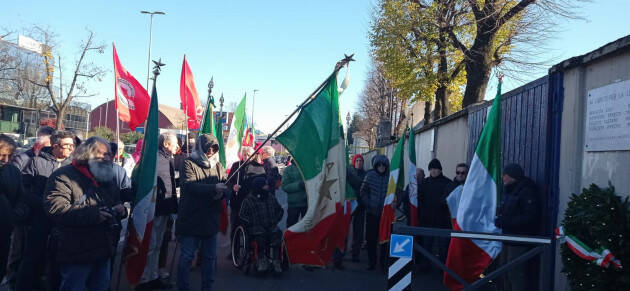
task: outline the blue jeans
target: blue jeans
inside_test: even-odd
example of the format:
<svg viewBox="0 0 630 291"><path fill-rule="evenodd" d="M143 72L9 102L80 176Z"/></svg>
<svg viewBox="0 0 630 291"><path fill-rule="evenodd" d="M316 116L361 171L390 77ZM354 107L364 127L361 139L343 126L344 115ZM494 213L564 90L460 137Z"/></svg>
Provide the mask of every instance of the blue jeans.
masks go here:
<svg viewBox="0 0 630 291"><path fill-rule="evenodd" d="M85 264L61 264L59 267L62 279L59 291L83 291L87 290L94 291L105 291L109 290L110 284L110 259L108 258L97 262Z"/></svg>
<svg viewBox="0 0 630 291"><path fill-rule="evenodd" d="M214 269L216 260L217 246L217 236L216 234L210 237L179 236L178 240L180 244L180 256L178 265L177 286L179 291L186 291L190 290L189 281L189 275L192 262L196 250L199 249L201 258L202 282L202 291L211 291L214 280Z"/></svg>

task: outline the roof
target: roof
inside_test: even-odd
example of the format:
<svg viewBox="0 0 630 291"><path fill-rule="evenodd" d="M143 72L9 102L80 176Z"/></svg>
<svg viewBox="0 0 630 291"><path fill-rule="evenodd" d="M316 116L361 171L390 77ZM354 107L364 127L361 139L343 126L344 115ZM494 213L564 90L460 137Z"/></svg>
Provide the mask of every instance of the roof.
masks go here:
<svg viewBox="0 0 630 291"><path fill-rule="evenodd" d="M183 110L166 105L162 104L158 104L158 110L170 121L173 126L177 128L182 127L184 127L186 123L186 115L184 111Z"/></svg>

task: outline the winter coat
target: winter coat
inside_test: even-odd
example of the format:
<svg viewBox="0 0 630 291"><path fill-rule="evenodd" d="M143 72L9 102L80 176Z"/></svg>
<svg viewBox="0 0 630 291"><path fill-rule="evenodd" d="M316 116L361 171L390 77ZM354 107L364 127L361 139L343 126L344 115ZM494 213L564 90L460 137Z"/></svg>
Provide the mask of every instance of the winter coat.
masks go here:
<svg viewBox="0 0 630 291"><path fill-rule="evenodd" d="M27 166L29 162L35 155L34 149L32 148L14 156L12 161L10 162L15 166L21 171L23 171L26 166Z"/></svg>
<svg viewBox="0 0 630 291"><path fill-rule="evenodd" d="M44 209L55 224L55 228L52 232L52 244L57 250L57 262L64 264L86 264L110 258L115 254L115 245L118 240L118 235L120 231L120 217L115 217L101 222L99 208L110 208L121 203L119 196L119 190L113 178L111 183L96 183L89 172L86 166L79 166L75 164L70 164L62 167L55 171L48 179L44 193Z"/></svg>
<svg viewBox="0 0 630 291"><path fill-rule="evenodd" d="M347 170L346 175L346 179L354 191L357 196L358 206L360 208L359 210L363 209L364 207L363 203L360 196L360 189L366 174L366 171L362 169L356 169L352 167L348 167Z"/></svg>
<svg viewBox="0 0 630 291"><path fill-rule="evenodd" d="M307 198L304 181L300 172L296 165L291 165L283 170L281 186L283 190L287 193L287 197L288 207L307 207Z"/></svg>
<svg viewBox="0 0 630 291"><path fill-rule="evenodd" d="M501 205L498 212L498 217L495 223L497 226L503 229L503 233L509 234L532 235L539 234L541 219L542 208L536 184L530 179L525 177L510 185L504 186Z"/></svg>
<svg viewBox="0 0 630 291"><path fill-rule="evenodd" d="M32 158L23 171L23 176L25 188L25 201L29 206L33 212L34 215L44 215L42 203L44 195L44 191L49 177L54 171L64 166L68 165L71 161L68 159L62 161L58 161L52 154L52 147L44 147L38 155Z"/></svg>
<svg viewBox="0 0 630 291"><path fill-rule="evenodd" d="M284 211L273 195L267 194L261 195L251 192L244 200L239 213L239 216L249 233L254 235L266 233L274 231L277 227L277 225L283 217Z"/></svg>
<svg viewBox="0 0 630 291"><path fill-rule="evenodd" d="M251 181L256 177L261 176L266 177L266 173L264 167L260 164L255 161L251 161L251 162L238 172L239 177L231 178L227 185L228 187L228 191L232 191L233 186L239 183L240 187L239 192L233 193L230 199L230 207L235 213L239 212L241 205L243 201L251 191ZM229 177L233 176L236 172L239 167L243 162L239 161L232 164Z"/></svg>
<svg viewBox="0 0 630 291"><path fill-rule="evenodd" d="M166 152L164 148L160 146L157 159L157 196L155 212L155 216L162 216L177 213L177 207L178 209L176 192L175 171L174 160L172 156Z"/></svg>
<svg viewBox="0 0 630 291"><path fill-rule="evenodd" d="M21 209L16 208L16 204L23 194L20 170L13 164L6 164L0 167L0 229L4 229L11 228L14 224L16 220L16 213ZM1 240L6 238L0 238Z"/></svg>
<svg viewBox="0 0 630 291"><path fill-rule="evenodd" d="M263 166L265 170L267 177L267 183L270 187L270 191L273 193L280 185L280 181L282 177L279 172L278 166L277 165L273 157L266 158L268 159L263 160Z"/></svg>
<svg viewBox="0 0 630 291"><path fill-rule="evenodd" d="M427 227L445 228L450 229L451 227L451 221L450 214L446 200L445 188L453 182L441 174L434 178L430 176L423 179L418 188L418 202L419 206L418 217L420 226Z"/></svg>
<svg viewBox="0 0 630 291"><path fill-rule="evenodd" d="M389 174L389 161L385 155L378 155L373 158L372 163L373 169L367 172L360 189L360 198L366 208L367 212L373 215L380 216L382 212L385 197L387 193ZM386 169L384 173L380 173L375 169L375 165L380 162L386 164Z"/></svg>
<svg viewBox="0 0 630 291"><path fill-rule="evenodd" d="M225 171L221 163L217 161L211 166L203 151L197 148L201 144L197 144L194 152L184 162L181 175L182 182L181 197L179 202L178 217L176 223L176 235L203 237L210 237L216 234L219 230L220 216L222 209L222 201L223 197L216 197L215 184L224 182L226 179ZM217 143L216 138L212 137L215 145Z"/></svg>

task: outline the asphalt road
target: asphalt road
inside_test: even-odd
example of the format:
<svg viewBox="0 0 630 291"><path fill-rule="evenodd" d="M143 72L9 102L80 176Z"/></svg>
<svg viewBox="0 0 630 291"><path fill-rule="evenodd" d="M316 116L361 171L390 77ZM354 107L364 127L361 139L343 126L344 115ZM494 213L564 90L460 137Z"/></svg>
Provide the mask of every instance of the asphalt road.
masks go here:
<svg viewBox="0 0 630 291"><path fill-rule="evenodd" d="M251 274L247 275L232 266L232 262L228 258L230 243L227 236L219 234L217 270L213 289L236 291L240 290L273 291L295 290L304 291L339 290L376 291L386 290L387 282L386 270L378 269L367 272L367 256L364 249L361 254L360 263L350 262L350 256L346 257L344 262L345 270L338 270L332 267L332 264L325 268L308 271L298 266L292 266L289 270L278 276L269 275L263 276ZM441 284L441 272L427 273L413 272L412 290L446 290ZM132 287L128 285L123 272L122 279L118 274L118 264L112 275L112 290L132 291ZM169 266L172 261L175 267L171 269L171 281L174 285L178 254L176 244L172 242L170 246ZM191 271L191 290L200 290L201 279L200 268L196 268ZM287 206L286 193L278 190L276 197L286 211ZM285 230L286 218L286 212L279 226ZM0 286L0 291L7 290L5 286ZM116 285L120 278L120 285ZM176 290L175 286L170 290Z"/></svg>

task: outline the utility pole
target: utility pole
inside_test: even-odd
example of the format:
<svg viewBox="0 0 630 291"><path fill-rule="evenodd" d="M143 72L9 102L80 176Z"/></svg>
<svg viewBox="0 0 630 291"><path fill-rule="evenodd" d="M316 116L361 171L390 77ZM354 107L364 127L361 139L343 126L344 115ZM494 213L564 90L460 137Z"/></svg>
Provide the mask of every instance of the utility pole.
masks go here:
<svg viewBox="0 0 630 291"><path fill-rule="evenodd" d="M155 11L151 12L147 11L141 11L142 14L149 14L150 16L150 27L148 56L147 71L147 81L146 86L147 92L149 89L150 71L151 55L152 35L152 24L153 16L156 14L161 15L165 15L165 13L160 11Z"/></svg>

